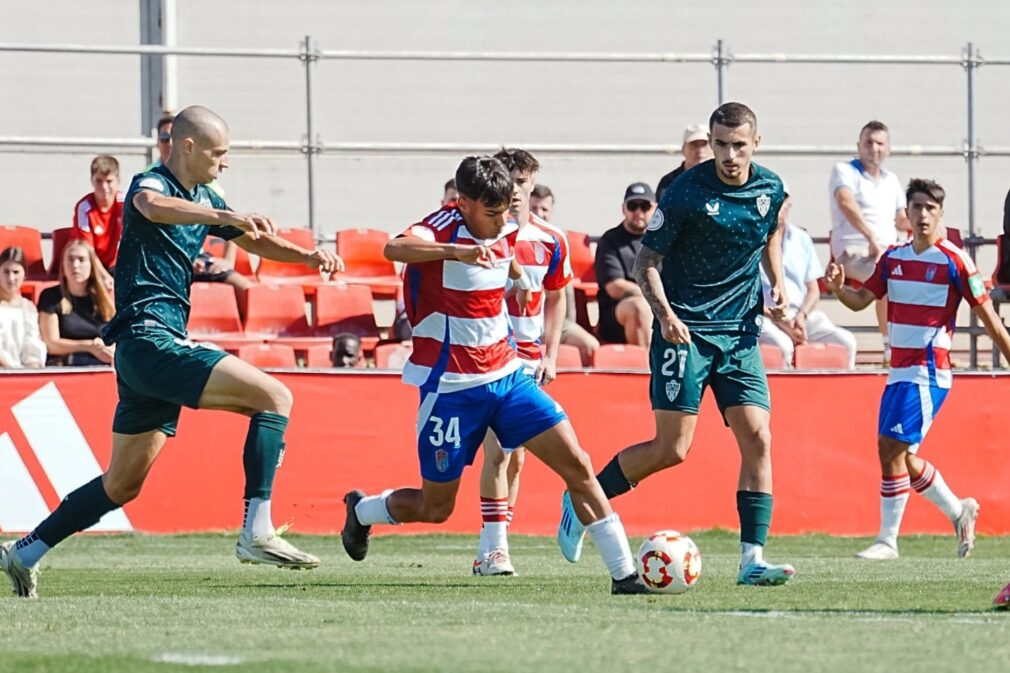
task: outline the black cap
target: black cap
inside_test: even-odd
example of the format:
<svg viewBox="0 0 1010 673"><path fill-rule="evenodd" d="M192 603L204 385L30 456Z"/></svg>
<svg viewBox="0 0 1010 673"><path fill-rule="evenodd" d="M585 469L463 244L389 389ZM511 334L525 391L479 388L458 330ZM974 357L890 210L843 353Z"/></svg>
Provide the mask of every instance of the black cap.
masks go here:
<svg viewBox="0 0 1010 673"><path fill-rule="evenodd" d="M653 203L657 201L654 191L649 184L642 182L635 182L628 186L625 192L623 203L636 200L644 200Z"/></svg>

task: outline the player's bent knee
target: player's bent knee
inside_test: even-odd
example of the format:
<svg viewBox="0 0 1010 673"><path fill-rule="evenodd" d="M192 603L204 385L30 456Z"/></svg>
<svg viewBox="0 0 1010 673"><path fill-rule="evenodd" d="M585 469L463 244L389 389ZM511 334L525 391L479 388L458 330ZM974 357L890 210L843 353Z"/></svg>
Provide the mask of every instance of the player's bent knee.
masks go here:
<svg viewBox="0 0 1010 673"><path fill-rule="evenodd" d="M288 387L279 381L273 378L272 385L265 391L265 399L262 406L269 407L260 410L279 414L285 416L289 416L294 402L293 394Z"/></svg>
<svg viewBox="0 0 1010 673"><path fill-rule="evenodd" d="M689 441L679 440L656 445L658 457L658 469L664 469L678 465L685 461L690 450L691 445Z"/></svg>
<svg viewBox="0 0 1010 673"><path fill-rule="evenodd" d="M878 454L881 460L888 462L894 461L900 457L906 452L907 448L906 444L893 438L882 435L878 437Z"/></svg>
<svg viewBox="0 0 1010 673"><path fill-rule="evenodd" d="M107 473L103 480L103 486L107 495L113 502L122 506L132 501L138 497L142 489L144 481L144 477L112 477Z"/></svg>

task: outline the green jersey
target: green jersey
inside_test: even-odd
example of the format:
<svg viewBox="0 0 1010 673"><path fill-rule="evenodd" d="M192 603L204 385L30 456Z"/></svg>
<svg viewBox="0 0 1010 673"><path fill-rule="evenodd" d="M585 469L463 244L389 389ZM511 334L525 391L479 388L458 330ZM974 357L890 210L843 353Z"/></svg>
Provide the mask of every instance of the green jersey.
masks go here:
<svg viewBox="0 0 1010 673"><path fill-rule="evenodd" d="M699 332L759 334L763 307L760 261L769 236L776 231L778 214L784 199L782 180L774 173L756 164L751 164L751 174L744 186L727 185L718 178L714 160L709 160L689 170L676 179L665 192L642 240L643 245L664 256L660 273L666 295L675 314L690 330Z"/></svg>
<svg viewBox="0 0 1010 673"><path fill-rule="evenodd" d="M109 344L134 335L158 331L167 332L179 338L185 338L190 308L189 294L192 281L194 260L200 253L208 233L226 240L234 239L244 233L240 229L228 226L192 225L164 225L149 221L133 205L133 197L141 191L148 190L218 209L227 209L225 202L204 184L187 191L165 166L159 166L135 176L125 198L123 213L123 228L115 274L115 294L116 314L103 331L103 340Z"/></svg>

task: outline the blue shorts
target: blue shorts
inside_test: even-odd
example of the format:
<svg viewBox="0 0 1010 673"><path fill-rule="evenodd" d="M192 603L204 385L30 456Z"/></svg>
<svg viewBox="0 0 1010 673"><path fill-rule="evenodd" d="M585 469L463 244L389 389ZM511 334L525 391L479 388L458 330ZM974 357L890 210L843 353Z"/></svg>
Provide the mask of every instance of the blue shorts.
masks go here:
<svg viewBox="0 0 1010 673"><path fill-rule="evenodd" d="M568 419L561 406L537 386L531 377L520 369L501 379L491 383L451 393L423 392L416 425L421 476L428 481L450 482L460 478L465 467L472 464L489 428L494 431L502 447L511 450Z"/></svg>
<svg viewBox="0 0 1010 673"><path fill-rule="evenodd" d="M887 385L882 396L879 416L878 429L879 434L909 444L909 453L915 453L947 396L949 389L906 382L898 382Z"/></svg>

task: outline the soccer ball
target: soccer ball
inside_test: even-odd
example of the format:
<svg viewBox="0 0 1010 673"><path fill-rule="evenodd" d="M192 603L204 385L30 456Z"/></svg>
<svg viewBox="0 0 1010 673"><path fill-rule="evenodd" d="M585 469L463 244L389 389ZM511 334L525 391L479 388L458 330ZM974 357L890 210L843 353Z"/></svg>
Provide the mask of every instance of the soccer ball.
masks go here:
<svg viewBox="0 0 1010 673"><path fill-rule="evenodd" d="M655 533L647 538L639 548L636 557L638 573L648 588L653 592L679 594L691 588L700 577L702 565L700 552L694 542L688 537L674 530L664 530Z"/></svg>

